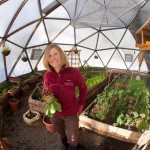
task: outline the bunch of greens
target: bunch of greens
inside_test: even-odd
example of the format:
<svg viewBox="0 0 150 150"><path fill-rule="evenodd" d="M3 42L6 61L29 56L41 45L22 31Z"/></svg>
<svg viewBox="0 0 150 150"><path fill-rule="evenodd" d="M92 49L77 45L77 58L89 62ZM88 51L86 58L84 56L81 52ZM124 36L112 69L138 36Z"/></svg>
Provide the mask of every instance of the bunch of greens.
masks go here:
<svg viewBox="0 0 150 150"><path fill-rule="evenodd" d="M43 99L45 102L46 100L45 112L48 117L52 117L56 111L61 112L62 111L61 106L61 105L51 92L49 90L45 90L44 88L43 96L44 94Z"/></svg>

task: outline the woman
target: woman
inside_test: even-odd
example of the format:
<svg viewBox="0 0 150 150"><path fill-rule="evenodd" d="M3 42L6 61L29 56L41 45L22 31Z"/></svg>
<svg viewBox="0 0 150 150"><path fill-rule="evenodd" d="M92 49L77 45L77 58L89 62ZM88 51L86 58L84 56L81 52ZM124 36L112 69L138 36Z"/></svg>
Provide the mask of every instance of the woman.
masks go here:
<svg viewBox="0 0 150 150"><path fill-rule="evenodd" d="M87 88L85 82L82 77L80 73L77 69L70 67L66 57L64 53L60 47L56 45L48 45L44 53L43 63L47 71L44 76L44 87L45 89L49 89L58 100L61 105L62 111L63 112L56 112L52 118L51 119L51 120L53 124L60 136L64 149L66 149L69 147L70 150L75 150L77 149L78 141L78 131L79 133L78 126L78 116L82 111L86 97L87 93ZM79 87L79 98L77 101L76 94L76 87Z"/></svg>

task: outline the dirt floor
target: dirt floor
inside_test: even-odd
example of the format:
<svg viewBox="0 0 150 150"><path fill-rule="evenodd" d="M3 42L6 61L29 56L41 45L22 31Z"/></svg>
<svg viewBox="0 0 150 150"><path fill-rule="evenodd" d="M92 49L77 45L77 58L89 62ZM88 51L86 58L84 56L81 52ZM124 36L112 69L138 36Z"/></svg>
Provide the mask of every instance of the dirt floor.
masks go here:
<svg viewBox="0 0 150 150"><path fill-rule="evenodd" d="M15 113L13 113L10 109L5 113L4 118L3 129L2 136L7 138L11 144L11 145L15 147L16 150L60 150L61 144L59 137L60 136L56 133L57 132L53 133L48 132L41 120L41 122L31 126L26 124L23 119L23 114L29 109L28 102L28 97L30 96L22 97L24 96L19 96L20 101L20 105L19 110ZM85 129L80 129L80 134L79 141L84 147L80 148L80 150L132 150L134 144L122 142L117 140L102 136L92 132Z"/></svg>

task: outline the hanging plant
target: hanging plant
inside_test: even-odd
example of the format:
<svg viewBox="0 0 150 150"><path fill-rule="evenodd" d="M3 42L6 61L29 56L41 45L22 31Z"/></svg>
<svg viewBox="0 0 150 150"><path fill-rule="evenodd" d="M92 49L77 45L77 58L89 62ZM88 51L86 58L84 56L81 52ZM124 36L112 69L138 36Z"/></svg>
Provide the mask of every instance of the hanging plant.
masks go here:
<svg viewBox="0 0 150 150"><path fill-rule="evenodd" d="M96 59L98 59L98 56L96 55L93 57Z"/></svg>
<svg viewBox="0 0 150 150"><path fill-rule="evenodd" d="M75 49L71 51L74 52L76 54L80 52L80 50Z"/></svg>
<svg viewBox="0 0 150 150"><path fill-rule="evenodd" d="M2 54L5 56L8 56L10 54L11 50L8 46L3 46L2 50Z"/></svg>
<svg viewBox="0 0 150 150"><path fill-rule="evenodd" d="M22 61L26 62L28 59L28 57L24 55L23 54Z"/></svg>

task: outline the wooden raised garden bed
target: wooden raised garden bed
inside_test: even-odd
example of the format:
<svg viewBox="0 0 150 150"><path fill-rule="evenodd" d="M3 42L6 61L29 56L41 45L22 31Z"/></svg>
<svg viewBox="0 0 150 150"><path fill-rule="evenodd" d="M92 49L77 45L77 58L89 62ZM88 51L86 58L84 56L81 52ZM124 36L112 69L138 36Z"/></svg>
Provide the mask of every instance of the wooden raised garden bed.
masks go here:
<svg viewBox="0 0 150 150"><path fill-rule="evenodd" d="M108 76L100 81L99 83L92 87L93 88L88 89L87 94L87 96L85 104L84 109L92 102L93 102L96 97L96 95L104 90L104 89L108 84L109 83L113 80L114 77L113 74L110 74L110 76Z"/></svg>
<svg viewBox="0 0 150 150"><path fill-rule="evenodd" d="M84 127L93 131L100 134L124 141L133 143L137 143L138 140L144 131L150 129L150 97L150 93L145 86L143 81L138 81L134 79L133 80L133 76L128 78L126 81L119 76L110 84L110 86L106 88L105 89L101 94L98 94L96 99L81 113L79 117L79 121L80 127ZM119 89L115 89L115 83L119 82L122 81L122 87ZM124 84L127 83L127 85Z"/></svg>
<svg viewBox="0 0 150 150"><path fill-rule="evenodd" d="M11 82L20 83L22 79L21 77L9 77L9 81Z"/></svg>
<svg viewBox="0 0 150 150"><path fill-rule="evenodd" d="M13 96L12 97L18 94L18 93L20 89L19 90L19 86L15 86L9 90L8 91L9 96Z"/></svg>
<svg viewBox="0 0 150 150"><path fill-rule="evenodd" d="M92 106L93 106L95 101L93 102L80 114L79 119L79 126L82 127L86 128L100 134L114 138L122 141L134 143L137 143L138 140L142 134L140 131L140 133L133 131L117 127L101 122L88 117L86 114L88 109L89 110Z"/></svg>

